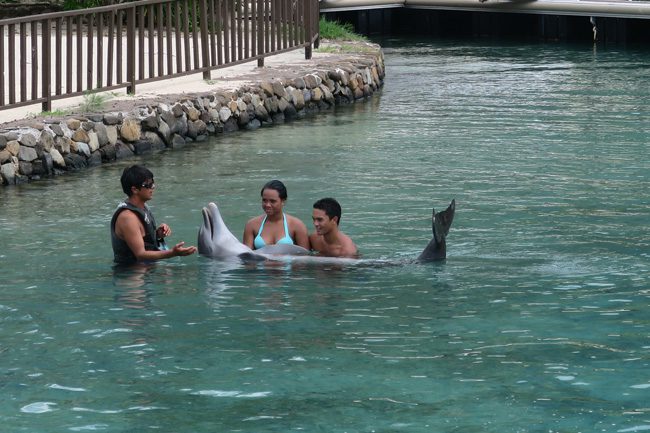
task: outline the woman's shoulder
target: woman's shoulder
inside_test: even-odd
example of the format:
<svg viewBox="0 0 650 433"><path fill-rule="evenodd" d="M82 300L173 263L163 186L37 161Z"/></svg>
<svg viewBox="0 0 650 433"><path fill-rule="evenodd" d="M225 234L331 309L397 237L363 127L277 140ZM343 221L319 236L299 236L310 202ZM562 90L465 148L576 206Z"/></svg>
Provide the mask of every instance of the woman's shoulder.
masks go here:
<svg viewBox="0 0 650 433"><path fill-rule="evenodd" d="M253 227L261 225L261 223L264 217L264 215L258 215L260 216L253 217L247 221L246 226L253 226Z"/></svg>
<svg viewBox="0 0 650 433"><path fill-rule="evenodd" d="M289 214L285 213L285 217L287 218L287 223L290 225L297 227L306 227L302 220Z"/></svg>

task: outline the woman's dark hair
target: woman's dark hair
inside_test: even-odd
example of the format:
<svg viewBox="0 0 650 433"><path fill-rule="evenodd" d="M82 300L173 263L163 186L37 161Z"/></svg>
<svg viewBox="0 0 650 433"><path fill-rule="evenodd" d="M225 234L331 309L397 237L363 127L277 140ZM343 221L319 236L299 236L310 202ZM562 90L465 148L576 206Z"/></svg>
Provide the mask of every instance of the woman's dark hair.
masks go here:
<svg viewBox="0 0 650 433"><path fill-rule="evenodd" d="M129 167L125 168L120 179L122 188L125 194L130 197L132 193L131 187L141 188L143 183L144 183L148 180L153 180L154 177L152 172L145 167L138 165L134 165Z"/></svg>
<svg viewBox="0 0 650 433"><path fill-rule="evenodd" d="M280 199L285 200L286 200L288 196L287 194L287 190L285 186L281 181L277 180L271 180L264 185L261 191L260 195L263 195L264 190L269 189L275 190L278 192Z"/></svg>

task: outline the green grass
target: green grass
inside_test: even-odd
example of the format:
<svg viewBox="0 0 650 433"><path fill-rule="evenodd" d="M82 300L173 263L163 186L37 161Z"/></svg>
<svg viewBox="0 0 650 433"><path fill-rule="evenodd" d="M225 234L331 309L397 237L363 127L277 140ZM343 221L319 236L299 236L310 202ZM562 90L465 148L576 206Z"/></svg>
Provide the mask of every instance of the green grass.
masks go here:
<svg viewBox="0 0 650 433"><path fill-rule="evenodd" d="M49 111L44 111L37 115L40 115L38 116L53 117L61 117L70 114L69 110L61 109L55 109L57 110ZM33 113L29 113L28 116L33 115Z"/></svg>
<svg viewBox="0 0 650 433"><path fill-rule="evenodd" d="M377 49L371 47L365 46L345 44L339 45L322 45L315 51L323 53L373 53L377 51Z"/></svg>
<svg viewBox="0 0 650 433"><path fill-rule="evenodd" d="M114 96L111 94L105 93L87 92L83 97L83 102L80 104L79 109L82 113L88 113L100 111L102 110L106 102Z"/></svg>
<svg viewBox="0 0 650 433"><path fill-rule="evenodd" d="M362 41L367 41L367 38L354 32L353 26L349 23L341 23L337 21L329 21L321 17L319 24L320 37L324 39L335 40Z"/></svg>

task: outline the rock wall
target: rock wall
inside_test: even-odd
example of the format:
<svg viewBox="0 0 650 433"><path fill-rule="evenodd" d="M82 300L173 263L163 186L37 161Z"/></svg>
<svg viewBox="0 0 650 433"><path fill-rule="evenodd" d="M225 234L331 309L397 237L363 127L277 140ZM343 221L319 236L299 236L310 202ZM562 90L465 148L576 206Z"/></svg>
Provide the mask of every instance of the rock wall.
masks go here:
<svg viewBox="0 0 650 433"><path fill-rule="evenodd" d="M183 99L172 104L159 103L138 108L130 112L105 113L73 117L53 122L30 122L30 126L7 131L0 131L0 178L3 185L15 185L115 161L122 158L144 154L160 149L181 147L187 144L205 141L209 136L243 129L250 130L303 117L310 113L327 110L336 105L351 103L369 97L382 86L384 75L383 55L380 50L376 55L363 57L355 63L284 80L265 81L253 86L246 86L232 92L219 92Z"/></svg>

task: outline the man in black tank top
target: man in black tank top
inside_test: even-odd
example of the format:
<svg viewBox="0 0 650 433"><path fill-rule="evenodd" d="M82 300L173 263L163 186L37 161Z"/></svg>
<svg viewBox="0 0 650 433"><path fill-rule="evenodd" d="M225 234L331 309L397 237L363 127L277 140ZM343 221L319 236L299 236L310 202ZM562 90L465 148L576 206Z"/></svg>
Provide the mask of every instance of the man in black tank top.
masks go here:
<svg viewBox="0 0 650 433"><path fill-rule="evenodd" d="M171 234L171 228L166 224L156 225L153 215L145 203L152 199L155 186L152 172L143 166L135 165L125 169L121 177L122 190L127 194L127 199L117 207L111 221L111 238L114 255L114 261L121 264L132 264L137 262L150 261L169 258L177 256L185 256L193 254L196 250L195 246L184 247L184 242L177 243L172 249L167 249L163 239Z"/></svg>

